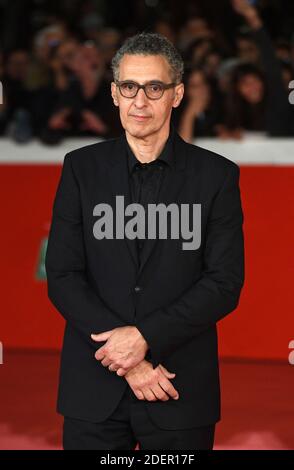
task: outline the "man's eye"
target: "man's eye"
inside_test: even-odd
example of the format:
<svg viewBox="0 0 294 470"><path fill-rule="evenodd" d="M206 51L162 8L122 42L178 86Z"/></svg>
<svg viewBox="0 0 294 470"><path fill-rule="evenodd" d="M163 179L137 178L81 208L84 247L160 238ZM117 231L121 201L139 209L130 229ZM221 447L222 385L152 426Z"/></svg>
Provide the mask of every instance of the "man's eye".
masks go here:
<svg viewBox="0 0 294 470"><path fill-rule="evenodd" d="M151 90L155 92L159 91L161 88L162 87L158 84L152 84L151 86Z"/></svg>
<svg viewBox="0 0 294 470"><path fill-rule="evenodd" d="M134 84L130 83L126 83L122 85L123 87L123 89L128 90L133 90L134 88Z"/></svg>

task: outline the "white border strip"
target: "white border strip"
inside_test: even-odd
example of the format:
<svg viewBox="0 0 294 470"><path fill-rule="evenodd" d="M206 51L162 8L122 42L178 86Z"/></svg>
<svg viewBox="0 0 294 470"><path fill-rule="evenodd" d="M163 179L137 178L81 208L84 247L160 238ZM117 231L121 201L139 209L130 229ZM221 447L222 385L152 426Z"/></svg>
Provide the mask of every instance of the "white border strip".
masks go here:
<svg viewBox="0 0 294 470"><path fill-rule="evenodd" d="M241 165L294 165L294 138L249 138L242 141L222 141L218 139L197 139L194 144L217 153ZM0 139L0 164L62 164L66 153L70 151L86 145L101 141L101 139L84 139L76 138L68 139L61 144L53 147L43 145L37 139L27 144L16 144L7 138Z"/></svg>

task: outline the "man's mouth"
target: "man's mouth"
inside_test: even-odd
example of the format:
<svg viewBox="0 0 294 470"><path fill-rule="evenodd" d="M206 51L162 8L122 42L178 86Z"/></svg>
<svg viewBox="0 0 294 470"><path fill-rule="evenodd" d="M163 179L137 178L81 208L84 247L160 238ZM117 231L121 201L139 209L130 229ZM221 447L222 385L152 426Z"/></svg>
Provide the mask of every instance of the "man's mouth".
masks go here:
<svg viewBox="0 0 294 470"><path fill-rule="evenodd" d="M135 120L142 121L143 121L149 118L150 118L150 116L140 115L131 115L131 118L132 116Z"/></svg>

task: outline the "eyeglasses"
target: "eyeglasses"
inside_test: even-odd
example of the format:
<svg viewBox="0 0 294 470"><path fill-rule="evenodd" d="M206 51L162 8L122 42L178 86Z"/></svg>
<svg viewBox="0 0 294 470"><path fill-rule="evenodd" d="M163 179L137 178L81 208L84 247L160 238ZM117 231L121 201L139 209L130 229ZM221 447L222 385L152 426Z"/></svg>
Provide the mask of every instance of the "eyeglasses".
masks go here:
<svg viewBox="0 0 294 470"><path fill-rule="evenodd" d="M149 99L154 100L160 99L162 97L165 90L173 87L177 84L173 83L166 84L159 81L155 81L149 82L143 85L137 83L132 81L115 81L116 85L117 85L122 96L126 98L134 98L137 94L140 88L144 89L145 94Z"/></svg>

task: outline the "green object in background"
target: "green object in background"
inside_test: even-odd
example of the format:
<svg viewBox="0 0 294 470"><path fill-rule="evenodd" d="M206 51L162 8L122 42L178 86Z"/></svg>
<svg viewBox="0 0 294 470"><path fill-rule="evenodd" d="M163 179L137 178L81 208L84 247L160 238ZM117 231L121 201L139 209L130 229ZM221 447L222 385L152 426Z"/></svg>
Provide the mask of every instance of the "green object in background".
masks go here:
<svg viewBox="0 0 294 470"><path fill-rule="evenodd" d="M48 238L43 238L41 241L40 249L39 253L39 257L36 275L37 280L45 280L47 279L45 267L45 259L48 241Z"/></svg>

